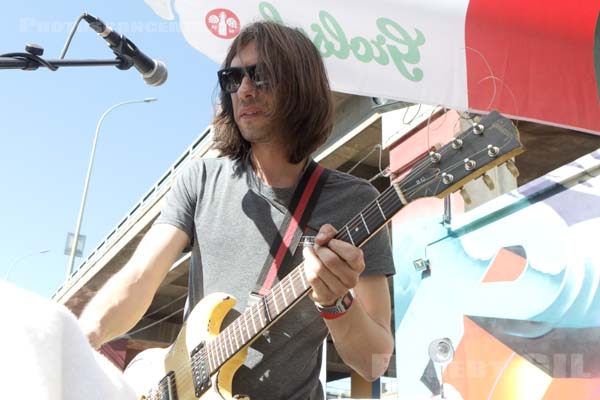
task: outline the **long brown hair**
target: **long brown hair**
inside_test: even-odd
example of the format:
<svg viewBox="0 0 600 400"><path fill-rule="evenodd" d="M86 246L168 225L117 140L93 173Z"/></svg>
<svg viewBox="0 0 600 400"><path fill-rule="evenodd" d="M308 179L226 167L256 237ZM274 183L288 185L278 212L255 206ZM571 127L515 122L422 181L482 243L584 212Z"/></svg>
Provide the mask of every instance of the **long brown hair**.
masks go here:
<svg viewBox="0 0 600 400"><path fill-rule="evenodd" d="M271 117L282 129L284 143L288 143L288 160L292 163L299 163L324 143L331 131L333 123L333 107L329 84L321 56L311 41L301 31L273 22L267 22L256 22L244 28L232 43L222 66L229 67L233 58L250 42L256 41L261 77L268 82L268 87L260 90L271 90L274 96L275 111ZM213 122L216 146L223 155L236 159L244 158L250 150L250 143L243 138L234 119L231 95L220 90L219 99L219 108Z"/></svg>

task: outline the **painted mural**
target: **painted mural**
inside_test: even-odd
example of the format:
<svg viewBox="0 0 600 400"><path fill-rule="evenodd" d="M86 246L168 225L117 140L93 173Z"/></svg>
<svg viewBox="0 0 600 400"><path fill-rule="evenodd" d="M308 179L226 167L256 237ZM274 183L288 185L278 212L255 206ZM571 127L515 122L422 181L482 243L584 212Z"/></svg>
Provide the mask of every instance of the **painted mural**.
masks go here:
<svg viewBox="0 0 600 400"><path fill-rule="evenodd" d="M410 205L394 220L394 253L397 271L394 283L397 391L402 399L446 398L451 399L544 399L600 399L600 149L466 213L454 216L450 224L442 224L443 200L424 199ZM444 339L447 347L429 347L437 339ZM430 350L442 356L440 360L430 356ZM415 269L415 265L429 267L424 271Z"/></svg>

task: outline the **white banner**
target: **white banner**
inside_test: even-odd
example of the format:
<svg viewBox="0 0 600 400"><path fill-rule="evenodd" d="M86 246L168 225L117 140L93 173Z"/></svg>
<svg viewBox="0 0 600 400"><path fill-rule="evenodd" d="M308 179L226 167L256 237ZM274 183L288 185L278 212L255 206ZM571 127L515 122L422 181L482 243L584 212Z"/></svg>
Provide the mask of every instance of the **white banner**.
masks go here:
<svg viewBox="0 0 600 400"><path fill-rule="evenodd" d="M540 0L492 2L485 0L336 0L306 0L301 3L281 0L145 0L158 15L166 19L178 18L182 32L191 45L216 62L221 62L231 41L241 27L258 20L274 20L303 29L320 51L325 61L333 90L341 92L484 112L495 109L508 116L569 127L600 134L600 53L597 42L600 37L600 3L595 0L583 0L575 7L566 7L561 0Z"/></svg>
<svg viewBox="0 0 600 400"><path fill-rule="evenodd" d="M365 1L326 1L306 0L301 4L283 0L257 1L222 0L218 1L174 0L172 9L168 0L145 0L162 18L173 18L175 12L179 17L182 32L191 45L216 62L222 62L231 41L245 24L259 20L275 20L304 30L324 57L333 90L348 93L427 103L431 102L433 92L439 104L462 109L467 108L464 21L468 0L428 0L372 3L372 7L365 7Z"/></svg>

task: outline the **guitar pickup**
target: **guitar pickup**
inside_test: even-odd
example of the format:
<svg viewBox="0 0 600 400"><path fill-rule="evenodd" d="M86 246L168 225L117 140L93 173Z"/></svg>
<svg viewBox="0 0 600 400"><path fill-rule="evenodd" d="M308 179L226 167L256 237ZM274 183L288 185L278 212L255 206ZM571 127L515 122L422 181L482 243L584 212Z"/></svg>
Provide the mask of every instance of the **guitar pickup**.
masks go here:
<svg viewBox="0 0 600 400"><path fill-rule="evenodd" d="M210 379L210 371L208 367L207 352L205 346L205 342L201 342L190 354L192 371L193 382L195 390L195 396L199 398L204 393L211 387L212 383Z"/></svg>

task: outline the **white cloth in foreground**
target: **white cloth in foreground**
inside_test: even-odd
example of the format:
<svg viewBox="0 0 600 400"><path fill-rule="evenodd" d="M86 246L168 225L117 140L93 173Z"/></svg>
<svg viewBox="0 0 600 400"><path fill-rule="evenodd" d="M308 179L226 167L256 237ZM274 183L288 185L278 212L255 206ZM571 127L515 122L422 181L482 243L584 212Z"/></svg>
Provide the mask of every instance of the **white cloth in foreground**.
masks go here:
<svg viewBox="0 0 600 400"><path fill-rule="evenodd" d="M122 399L127 400L136 398L133 390L125 381L120 371L103 356L92 349L80 328L74 315L64 307L54 302L0 280L0 315L2 319L0 331L0 384L3 399L62 400Z"/></svg>

